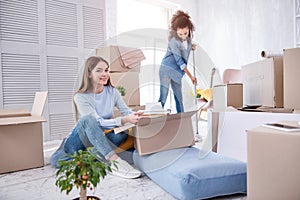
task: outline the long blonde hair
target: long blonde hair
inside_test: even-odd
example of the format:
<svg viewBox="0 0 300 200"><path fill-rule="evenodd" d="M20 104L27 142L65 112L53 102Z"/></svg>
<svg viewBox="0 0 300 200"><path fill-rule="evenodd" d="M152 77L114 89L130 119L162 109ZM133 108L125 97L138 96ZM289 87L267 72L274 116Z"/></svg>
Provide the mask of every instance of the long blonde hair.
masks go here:
<svg viewBox="0 0 300 200"><path fill-rule="evenodd" d="M99 56L91 56L86 60L85 67L83 73L82 80L79 88L75 94L78 93L83 93L88 91L92 91L93 87L93 85L91 79L90 80L89 76L92 71L97 65L99 62L103 62L107 64L108 68L109 67L109 63L103 58ZM105 85L106 86L112 86L110 79L110 77Z"/></svg>
<svg viewBox="0 0 300 200"><path fill-rule="evenodd" d="M85 65L83 72L81 83L79 89L77 90L73 96L73 101L75 112L76 121L78 121L78 110L76 104L74 100L74 96L78 93L83 93L94 90L93 89L93 86L92 81L89 77L89 76L92 71L97 65L99 62L103 62L107 64L108 68L109 67L109 63L103 58L99 56L91 56L86 60ZM111 85L110 76L105 86L109 86L113 87L112 83Z"/></svg>

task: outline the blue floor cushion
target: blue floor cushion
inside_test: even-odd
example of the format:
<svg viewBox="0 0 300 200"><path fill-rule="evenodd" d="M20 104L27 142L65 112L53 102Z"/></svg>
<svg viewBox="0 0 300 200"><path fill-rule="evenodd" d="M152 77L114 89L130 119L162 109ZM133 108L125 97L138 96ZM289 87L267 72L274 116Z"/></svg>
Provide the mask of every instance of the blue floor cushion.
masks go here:
<svg viewBox="0 0 300 200"><path fill-rule="evenodd" d="M205 152L194 147L187 147L160 152L148 155L141 156L135 151L133 155L133 163L153 181L176 198L184 200L204 199L219 196L241 193L246 193L247 187L246 163L230 158L221 155L213 152Z"/></svg>

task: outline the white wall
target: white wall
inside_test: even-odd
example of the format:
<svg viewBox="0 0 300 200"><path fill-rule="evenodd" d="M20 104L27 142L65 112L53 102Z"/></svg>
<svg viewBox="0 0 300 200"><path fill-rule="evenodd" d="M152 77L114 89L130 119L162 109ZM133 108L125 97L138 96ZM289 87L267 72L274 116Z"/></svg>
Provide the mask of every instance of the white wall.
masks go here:
<svg viewBox="0 0 300 200"><path fill-rule="evenodd" d="M256 61L261 59L260 54L262 50L282 51L283 48L289 48L294 47L294 9L293 0L267 0L263 1L259 0L199 0L197 7L197 18L196 23L200 43L203 48L208 54L221 72L226 68L240 68L242 65Z"/></svg>
<svg viewBox="0 0 300 200"><path fill-rule="evenodd" d="M175 0L171 0L167 2L175 3L180 5L182 10L189 12L196 27L195 41L208 55L219 70L221 75L224 69L229 68L240 68L241 66L261 59L260 54L262 50L280 51L284 48L290 48L295 46L294 41L294 9L293 0L267 0L263 1L259 0L191 0L187 1ZM107 36L115 36L116 30L116 18L117 12L115 8L116 4L116 0L106 0L107 20ZM200 59L196 59L197 65L200 66Z"/></svg>
<svg viewBox="0 0 300 200"><path fill-rule="evenodd" d="M195 20L197 17L197 2L199 1L195 0L190 0L186 1L178 0L171 0L169 1L177 4L180 5L180 6L183 11L187 11L190 15L192 19L193 22L195 22Z"/></svg>

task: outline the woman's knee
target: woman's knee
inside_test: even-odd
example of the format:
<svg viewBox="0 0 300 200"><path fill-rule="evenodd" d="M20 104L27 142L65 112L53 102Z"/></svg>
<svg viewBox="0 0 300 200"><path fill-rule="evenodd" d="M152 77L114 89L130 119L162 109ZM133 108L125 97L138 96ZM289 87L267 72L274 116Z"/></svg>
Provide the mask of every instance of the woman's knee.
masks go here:
<svg viewBox="0 0 300 200"><path fill-rule="evenodd" d="M125 141L128 137L127 133L125 132L123 132L116 134L113 132L110 133L106 135L109 140L115 145L118 146Z"/></svg>
<svg viewBox="0 0 300 200"><path fill-rule="evenodd" d="M86 115L80 118L79 122L77 123L90 124L96 124L98 123L96 117L94 115L90 114L89 114L87 115Z"/></svg>

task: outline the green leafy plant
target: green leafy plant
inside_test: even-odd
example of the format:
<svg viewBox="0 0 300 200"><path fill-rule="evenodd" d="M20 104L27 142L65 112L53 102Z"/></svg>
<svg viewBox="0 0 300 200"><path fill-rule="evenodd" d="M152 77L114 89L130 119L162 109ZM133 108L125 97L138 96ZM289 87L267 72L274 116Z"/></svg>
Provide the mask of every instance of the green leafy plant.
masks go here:
<svg viewBox="0 0 300 200"><path fill-rule="evenodd" d="M202 94L201 96L201 89L197 88L196 91L196 98L201 98Z"/></svg>
<svg viewBox="0 0 300 200"><path fill-rule="evenodd" d="M115 88L117 88L121 95L121 96L125 96L126 92L126 89L122 86L118 86Z"/></svg>
<svg viewBox="0 0 300 200"><path fill-rule="evenodd" d="M100 178L104 179L108 172L112 172L111 166L113 165L117 168L115 161L108 161L103 158L101 158L92 152L92 148L91 147L84 150L80 150L72 155L68 154L71 159L62 161L59 162L60 167L56 173L56 184L61 190L61 192L66 191L67 196L74 187L75 186L78 190L80 187L80 195L79 200L87 200L87 189L93 190L97 185L100 181Z"/></svg>

